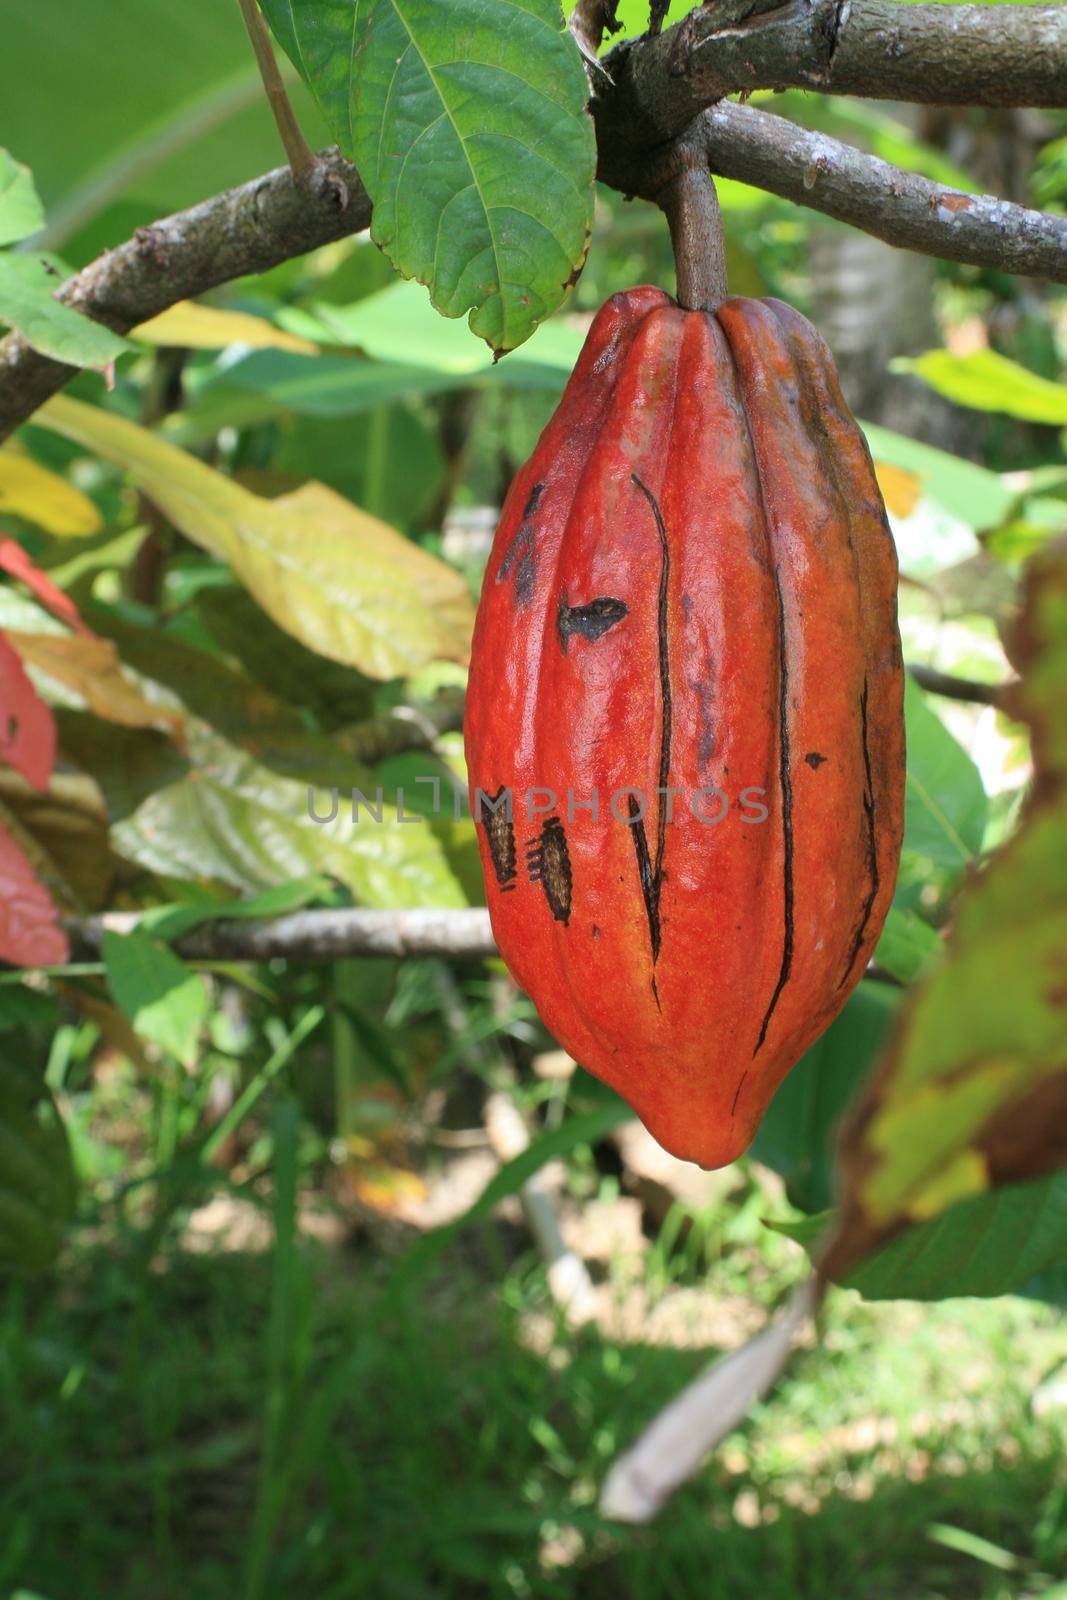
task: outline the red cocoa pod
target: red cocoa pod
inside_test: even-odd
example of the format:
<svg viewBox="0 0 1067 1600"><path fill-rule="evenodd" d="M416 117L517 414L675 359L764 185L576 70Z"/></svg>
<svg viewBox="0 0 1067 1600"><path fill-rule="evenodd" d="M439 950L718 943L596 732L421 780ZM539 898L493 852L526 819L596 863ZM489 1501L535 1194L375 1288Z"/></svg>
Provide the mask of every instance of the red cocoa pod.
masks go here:
<svg viewBox="0 0 1067 1600"><path fill-rule="evenodd" d="M800 314L778 301L728 298L715 313L682 310L665 292L646 287L615 295L598 313L559 406L508 495L487 568L476 626L465 724L469 776L494 930L507 965L563 1048L621 1093L668 1151L712 1168L743 1153L782 1077L833 1019L862 975L890 906L902 835L904 786L903 673L896 614L897 561L868 449L842 398L828 348Z"/></svg>

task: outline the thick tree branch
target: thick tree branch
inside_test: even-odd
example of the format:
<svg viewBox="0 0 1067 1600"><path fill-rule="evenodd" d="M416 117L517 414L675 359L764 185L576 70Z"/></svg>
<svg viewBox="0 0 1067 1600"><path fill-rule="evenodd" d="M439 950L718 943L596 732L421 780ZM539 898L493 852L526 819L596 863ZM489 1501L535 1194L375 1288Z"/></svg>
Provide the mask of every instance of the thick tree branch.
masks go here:
<svg viewBox="0 0 1067 1600"><path fill-rule="evenodd" d="M948 259L1067 283L1067 217L1047 215L988 196L971 195L903 171L878 158L766 112L725 100L702 114L691 135L702 144L713 173L745 181L861 229L894 245Z"/></svg>
<svg viewBox="0 0 1067 1600"><path fill-rule="evenodd" d="M282 168L138 231L134 238L106 253L63 285L57 298L123 334L179 301L245 275L263 271L369 226L371 205L355 168L334 149L321 157L313 184L296 182L289 168ZM4 438L73 377L78 370L40 355L17 333L0 340L0 439Z"/></svg>
<svg viewBox="0 0 1067 1600"><path fill-rule="evenodd" d="M904 4L897 0L790 0L778 6L771 0L710 0L661 36L620 45L605 61L612 82L597 76L595 109L600 147L634 152L678 137L701 111L733 92L788 87L943 105L1067 106L1067 5L995 5Z"/></svg>

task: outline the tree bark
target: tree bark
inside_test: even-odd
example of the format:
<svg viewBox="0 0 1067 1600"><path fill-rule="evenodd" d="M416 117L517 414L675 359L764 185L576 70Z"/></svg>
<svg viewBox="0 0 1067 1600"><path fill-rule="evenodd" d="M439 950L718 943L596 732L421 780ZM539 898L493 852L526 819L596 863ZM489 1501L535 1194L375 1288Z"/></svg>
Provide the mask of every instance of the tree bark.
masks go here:
<svg viewBox="0 0 1067 1600"><path fill-rule="evenodd" d="M371 204L355 167L334 150L322 155L313 184L297 182L287 166L137 231L133 238L97 259L60 288L56 298L122 334L180 301L247 274L255 274L370 226ZM0 341L0 440L75 376L77 369L41 355L20 335L13 332Z"/></svg>
<svg viewBox="0 0 1067 1600"><path fill-rule="evenodd" d="M895 0L755 0L711 0L661 36L619 45L604 61L611 83L596 78L594 109L601 141L634 150L679 136L699 112L734 92L787 87L942 105L1067 106L1067 5L905 4Z"/></svg>

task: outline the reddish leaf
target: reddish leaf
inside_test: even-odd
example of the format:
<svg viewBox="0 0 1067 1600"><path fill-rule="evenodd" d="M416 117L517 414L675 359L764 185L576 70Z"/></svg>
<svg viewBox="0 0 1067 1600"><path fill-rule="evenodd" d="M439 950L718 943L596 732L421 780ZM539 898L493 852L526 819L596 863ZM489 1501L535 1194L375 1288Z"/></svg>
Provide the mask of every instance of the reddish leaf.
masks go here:
<svg viewBox="0 0 1067 1600"><path fill-rule="evenodd" d="M7 639L0 635L0 760L12 766L36 789L43 791L48 785L55 757L56 733L52 712L38 694L25 671L20 658Z"/></svg>
<svg viewBox="0 0 1067 1600"><path fill-rule="evenodd" d="M91 632L83 622L74 604L32 561L21 546L11 538L0 538L0 568L24 583L41 603L60 620L80 632L86 633Z"/></svg>
<svg viewBox="0 0 1067 1600"><path fill-rule="evenodd" d="M68 941L57 920L57 910L48 892L38 880L27 858L6 830L0 827L0 960L19 966L39 966L63 963L69 959Z"/></svg>

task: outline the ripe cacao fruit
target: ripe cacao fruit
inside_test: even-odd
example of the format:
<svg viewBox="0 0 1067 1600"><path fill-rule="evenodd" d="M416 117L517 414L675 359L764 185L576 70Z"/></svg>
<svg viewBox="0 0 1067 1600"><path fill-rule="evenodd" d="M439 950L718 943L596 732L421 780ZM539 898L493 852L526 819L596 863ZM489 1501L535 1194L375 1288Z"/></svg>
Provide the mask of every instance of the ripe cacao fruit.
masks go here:
<svg viewBox="0 0 1067 1600"><path fill-rule="evenodd" d="M715 1168L744 1152L780 1080L838 1012L863 973L891 902L901 840L904 790L903 675L896 616L896 556L866 443L843 401L828 348L802 316L779 301L728 298L713 312L684 310L662 291L644 286L612 297L598 313L558 408L508 495L486 572L475 633L465 725L469 777L494 931L508 967L565 1050L626 1097L657 1140L675 1154Z"/></svg>

